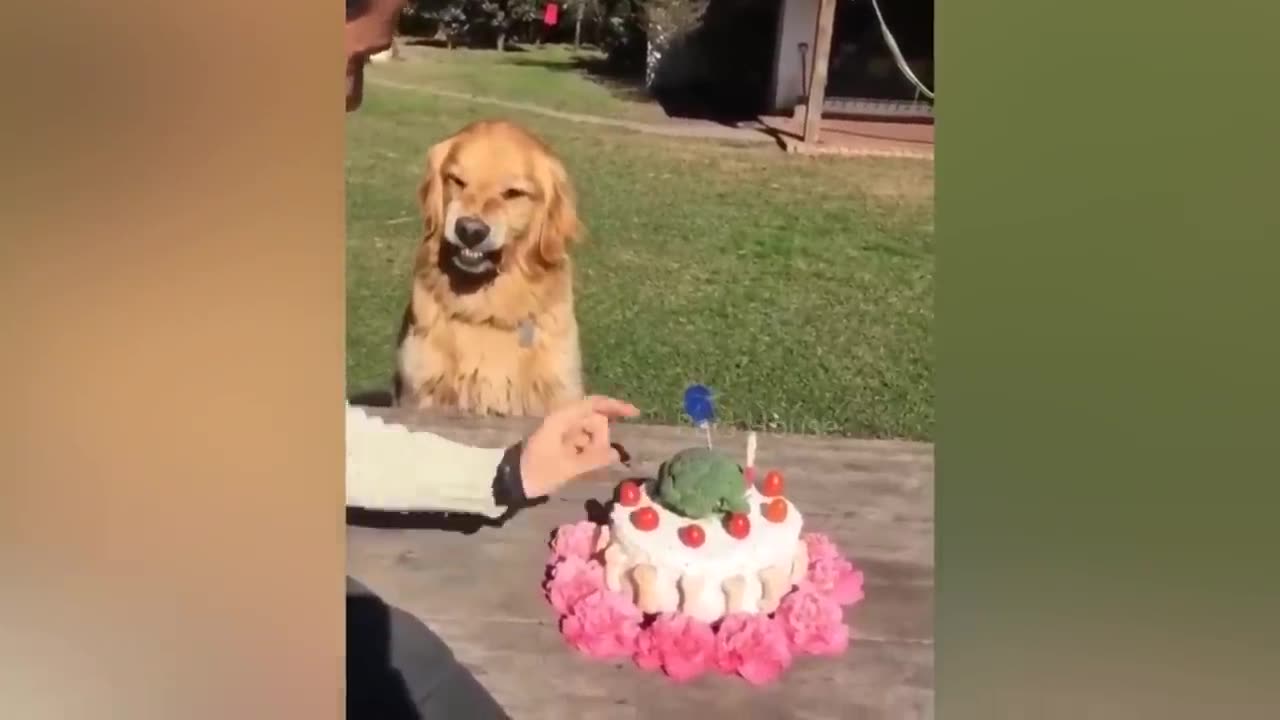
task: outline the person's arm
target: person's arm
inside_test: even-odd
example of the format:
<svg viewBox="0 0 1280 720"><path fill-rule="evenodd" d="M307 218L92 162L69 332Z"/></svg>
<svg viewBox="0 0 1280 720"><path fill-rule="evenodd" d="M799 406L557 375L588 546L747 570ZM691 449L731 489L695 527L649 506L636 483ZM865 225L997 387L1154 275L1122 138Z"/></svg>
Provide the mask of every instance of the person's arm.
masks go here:
<svg viewBox="0 0 1280 720"><path fill-rule="evenodd" d="M371 510L452 512L478 514L498 520L536 499L552 494L571 479L623 460L621 449L610 442L610 420L638 416L639 410L628 403L608 397L591 396L548 415L525 441L507 449L484 449L456 443L429 433L413 432L402 426L387 423L347 404L346 413L346 490L348 507Z"/></svg>
<svg viewBox="0 0 1280 720"><path fill-rule="evenodd" d="M521 475L521 444L505 449L480 448L454 442L430 433L416 432L369 415L359 408L348 405L346 409L346 506L371 510L453 512L475 514L496 518L528 504Z"/></svg>

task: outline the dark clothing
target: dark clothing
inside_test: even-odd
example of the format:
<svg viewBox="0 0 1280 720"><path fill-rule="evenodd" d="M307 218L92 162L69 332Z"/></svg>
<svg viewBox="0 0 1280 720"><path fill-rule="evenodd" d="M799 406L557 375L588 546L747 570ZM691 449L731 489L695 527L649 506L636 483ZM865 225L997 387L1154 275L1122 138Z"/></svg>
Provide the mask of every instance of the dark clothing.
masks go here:
<svg viewBox="0 0 1280 720"><path fill-rule="evenodd" d="M403 610L391 607L354 579L348 578L346 594L347 657L346 662L346 716L348 720L509 720L509 717L469 671L459 663L445 643L424 624Z"/></svg>
<svg viewBox="0 0 1280 720"><path fill-rule="evenodd" d="M505 453L496 471L493 486L493 494L495 503L508 508L508 515L531 505L531 499L526 496L521 471L520 459L523 452L523 442L510 446Z"/></svg>
<svg viewBox="0 0 1280 720"><path fill-rule="evenodd" d="M509 716L469 671L459 663L447 645L421 621L401 609L392 607L357 581L348 576L346 594L346 716L348 720L509 720ZM531 504L524 492L519 461L522 446L518 444L506 452L496 471L492 487L495 503L508 509L508 515Z"/></svg>

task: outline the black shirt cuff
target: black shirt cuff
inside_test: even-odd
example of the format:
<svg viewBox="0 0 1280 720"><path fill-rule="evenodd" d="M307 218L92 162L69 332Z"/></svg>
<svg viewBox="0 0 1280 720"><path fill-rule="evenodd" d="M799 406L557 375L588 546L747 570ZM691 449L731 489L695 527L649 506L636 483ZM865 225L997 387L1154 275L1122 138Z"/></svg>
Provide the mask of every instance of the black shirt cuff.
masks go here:
<svg viewBox="0 0 1280 720"><path fill-rule="evenodd" d="M493 485L493 496L496 504L507 507L512 510L520 509L531 504L525 493L520 468L520 460L524 443L518 443L508 448L498 466Z"/></svg>

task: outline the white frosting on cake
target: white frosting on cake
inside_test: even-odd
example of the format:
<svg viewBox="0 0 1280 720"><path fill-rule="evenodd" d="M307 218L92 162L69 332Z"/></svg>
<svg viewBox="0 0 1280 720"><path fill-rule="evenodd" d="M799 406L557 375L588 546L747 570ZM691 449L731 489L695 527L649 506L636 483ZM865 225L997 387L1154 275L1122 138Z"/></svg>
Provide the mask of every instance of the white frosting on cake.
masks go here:
<svg viewBox="0 0 1280 720"><path fill-rule="evenodd" d="M645 612L683 612L705 622L712 622L731 612L756 613L773 611L779 598L791 589L808 565L800 535L804 519L798 509L788 500L786 517L780 522L769 521L762 513L762 506L771 500L752 488L748 490L750 532L742 540L729 535L720 516L695 521L681 516L652 501L643 488L639 504L627 506L615 502L605 559L610 587L616 591L630 589ZM635 527L630 515L640 507L652 507L659 516L658 527L647 531ZM693 524L700 525L706 540L697 548L685 544L679 535L681 528Z"/></svg>

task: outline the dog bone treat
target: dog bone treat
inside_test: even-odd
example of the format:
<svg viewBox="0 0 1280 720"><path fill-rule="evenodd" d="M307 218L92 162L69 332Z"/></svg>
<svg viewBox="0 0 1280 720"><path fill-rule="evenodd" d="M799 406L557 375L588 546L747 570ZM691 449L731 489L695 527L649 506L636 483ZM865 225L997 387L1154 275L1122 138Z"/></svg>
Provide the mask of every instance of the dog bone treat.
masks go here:
<svg viewBox="0 0 1280 720"><path fill-rule="evenodd" d="M635 602L641 611L648 613L658 612L661 606L657 593L656 582L656 570L652 565L644 564L637 564L632 569L632 576L635 587Z"/></svg>
<svg viewBox="0 0 1280 720"><path fill-rule="evenodd" d="M809 567L809 556L807 544L802 542L798 544L791 568L790 579L792 584L797 584L803 579L807 572ZM607 526L603 529L602 536L607 536L608 530ZM607 539L605 543L607 546Z"/></svg>
<svg viewBox="0 0 1280 720"><path fill-rule="evenodd" d="M783 596L790 590L792 585L788 576L781 566L771 566L760 571L759 576L763 591L759 606L761 611L768 613L776 610Z"/></svg>
<svg viewBox="0 0 1280 720"><path fill-rule="evenodd" d="M604 552L606 586L610 591L621 591L623 575L628 568L627 558L621 547L615 543L611 543Z"/></svg>
<svg viewBox="0 0 1280 720"><path fill-rule="evenodd" d="M680 581L680 595L682 600L689 597L699 597L706 582L701 577L689 575L684 575Z"/></svg>
<svg viewBox="0 0 1280 720"><path fill-rule="evenodd" d="M704 622L713 622L730 613L766 614L775 610L781 598L803 577L808 560L800 537L803 525L802 513L782 495L767 497L744 481L744 471L737 464L705 447L682 450L661 466L655 481L629 484L612 508L607 543L603 556L608 587L616 590L622 586L621 579L628 573L635 584L637 606L646 613L682 612Z"/></svg>
<svg viewBox="0 0 1280 720"><path fill-rule="evenodd" d="M725 611L726 614L741 612L743 608L743 601L745 590L745 580L741 575L736 575L723 581L723 586L726 606Z"/></svg>

